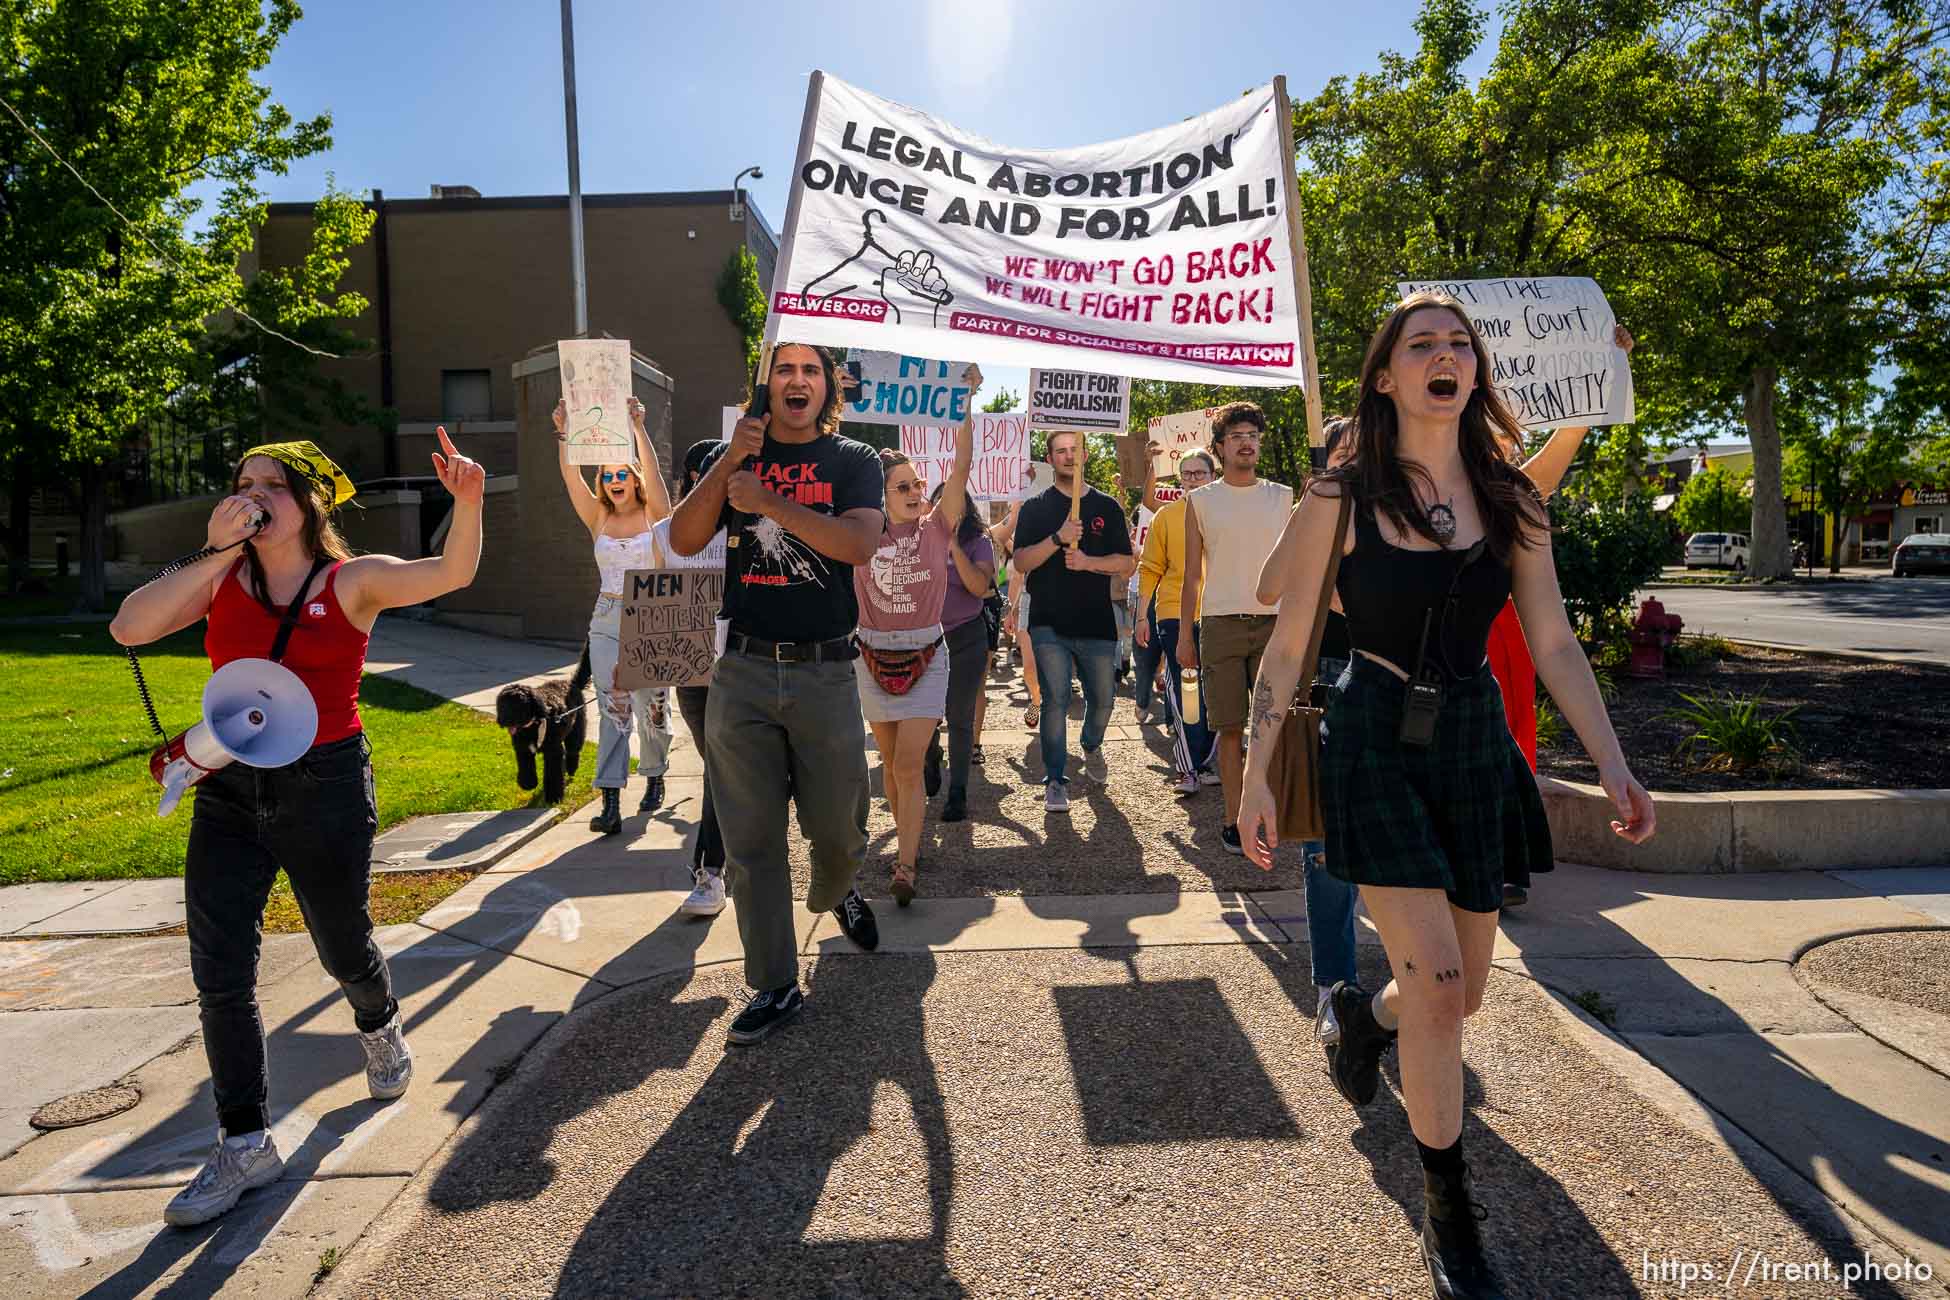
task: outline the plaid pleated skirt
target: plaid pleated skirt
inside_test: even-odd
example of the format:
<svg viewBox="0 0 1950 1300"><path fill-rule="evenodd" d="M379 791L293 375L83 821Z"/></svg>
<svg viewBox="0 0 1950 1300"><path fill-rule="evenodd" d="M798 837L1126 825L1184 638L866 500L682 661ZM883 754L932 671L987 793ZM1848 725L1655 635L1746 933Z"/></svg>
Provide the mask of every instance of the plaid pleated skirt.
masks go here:
<svg viewBox="0 0 1950 1300"><path fill-rule="evenodd" d="M1487 665L1467 680L1447 683L1431 746L1404 745L1398 737L1407 684L1386 669L1358 654L1329 694L1324 733L1320 788L1327 830L1327 870L1355 885L1441 889L1458 908L1489 913L1500 909L1504 879L1521 884L1553 866L1549 824L1533 777L1507 726L1499 687Z"/></svg>

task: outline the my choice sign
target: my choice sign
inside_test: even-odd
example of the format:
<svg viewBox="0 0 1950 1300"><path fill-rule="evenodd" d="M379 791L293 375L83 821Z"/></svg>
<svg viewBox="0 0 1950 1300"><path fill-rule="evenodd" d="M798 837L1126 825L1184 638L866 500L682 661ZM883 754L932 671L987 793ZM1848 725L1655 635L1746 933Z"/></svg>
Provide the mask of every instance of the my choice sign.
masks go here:
<svg viewBox="0 0 1950 1300"><path fill-rule="evenodd" d="M1128 424L1130 379L1077 371L1031 369L1027 409L1030 426L1037 428L1122 433Z"/></svg>
<svg viewBox="0 0 1950 1300"><path fill-rule="evenodd" d="M975 417L973 457L968 483L969 496L978 502L1019 500L1030 494L1029 426L1023 413L982 413ZM900 432L900 449L913 460L917 474L929 490L944 482L953 469L955 428L902 425Z"/></svg>
<svg viewBox="0 0 1950 1300"><path fill-rule="evenodd" d="M1148 424L1147 436L1149 441L1159 443L1162 451L1153 459L1153 470L1158 477L1175 477L1184 454L1194 450L1209 449L1211 438L1211 425L1220 407L1203 409L1153 417Z"/></svg>
<svg viewBox="0 0 1950 1300"><path fill-rule="evenodd" d="M845 404L842 418L865 423L922 426L958 426L967 415L974 391L961 381L969 363L936 361L917 356L852 349L847 359L860 365L862 382L857 400Z"/></svg>
<svg viewBox="0 0 1950 1300"><path fill-rule="evenodd" d="M1614 341L1616 317L1595 280L1581 277L1511 278L1500 279L1402 282L1397 286L1403 298L1427 289L1446 293L1462 302L1492 354L1492 382L1521 424L1532 429L1631 423L1635 418L1635 395L1627 357Z"/></svg>
<svg viewBox="0 0 1950 1300"><path fill-rule="evenodd" d="M1301 384L1303 365L1284 180L1291 170L1289 125L1278 117L1274 87L1263 87L1204 116L1119 141L1065 150L1016 149L994 143L815 71L774 285L767 337L831 345L863 344L920 356L952 355L1011 365L1055 364L1169 380L1266 386Z"/></svg>

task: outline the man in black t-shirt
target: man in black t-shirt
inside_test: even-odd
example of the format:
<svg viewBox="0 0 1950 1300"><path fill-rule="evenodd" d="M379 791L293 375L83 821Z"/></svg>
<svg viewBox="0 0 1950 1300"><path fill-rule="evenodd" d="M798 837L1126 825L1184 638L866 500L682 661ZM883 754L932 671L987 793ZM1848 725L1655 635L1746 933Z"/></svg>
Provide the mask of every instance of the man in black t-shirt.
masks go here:
<svg viewBox="0 0 1950 1300"><path fill-rule="evenodd" d="M1021 504L1015 535L1014 571L1023 576L1030 599L1030 633L1042 695L1040 733L1048 812L1067 812L1069 805L1065 779L1067 710L1073 675L1081 680L1086 710L1081 736L1086 776L1101 782L1106 774L1101 745L1110 720L1117 635L1113 604L1136 566L1121 504L1094 488L1084 487L1078 518L1070 519L1072 486L1084 469L1083 434L1059 430L1048 435L1047 459L1055 472L1055 486Z"/></svg>
<svg viewBox="0 0 1950 1300"><path fill-rule="evenodd" d="M847 936L867 950L877 946L877 922L855 885L867 845L868 778L852 641L858 614L851 568L869 562L883 528L883 476L876 450L836 434L842 404L834 362L822 349L785 343L774 349L768 383L769 414L740 420L724 449L706 462L706 474L672 514L671 549L693 556L726 528L726 586L721 615L730 622L726 650L713 672L706 717L713 794L753 999L731 1025L730 1040L744 1044L761 1039L802 1006L786 838L787 803L793 798L812 852L808 910L833 912Z"/></svg>

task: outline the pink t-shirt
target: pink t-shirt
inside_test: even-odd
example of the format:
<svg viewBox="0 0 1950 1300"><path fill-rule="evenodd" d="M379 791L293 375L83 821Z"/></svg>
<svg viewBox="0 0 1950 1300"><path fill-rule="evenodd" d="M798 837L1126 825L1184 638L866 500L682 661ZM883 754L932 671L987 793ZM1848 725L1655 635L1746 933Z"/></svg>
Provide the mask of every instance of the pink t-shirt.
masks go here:
<svg viewBox="0 0 1950 1300"><path fill-rule="evenodd" d="M868 630L892 632L924 629L940 622L953 564L948 552L949 531L945 517L937 511L922 521L886 527L870 562L852 570L859 610L859 625Z"/></svg>

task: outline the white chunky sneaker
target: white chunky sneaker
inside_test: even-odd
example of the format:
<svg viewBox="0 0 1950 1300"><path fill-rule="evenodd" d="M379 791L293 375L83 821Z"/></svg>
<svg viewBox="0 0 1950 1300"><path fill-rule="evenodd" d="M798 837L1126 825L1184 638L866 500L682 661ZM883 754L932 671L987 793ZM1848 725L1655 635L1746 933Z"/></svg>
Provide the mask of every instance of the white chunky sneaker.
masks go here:
<svg viewBox="0 0 1950 1300"><path fill-rule="evenodd" d="M1070 808L1069 796L1062 782L1053 780L1046 783L1045 806L1047 812L1068 812Z"/></svg>
<svg viewBox="0 0 1950 1300"><path fill-rule="evenodd" d="M189 1227L202 1224L229 1211L247 1191L273 1183L280 1177L284 1166L269 1130L227 1138L221 1131L213 1154L191 1182L171 1200L165 1211L165 1221L172 1226Z"/></svg>
<svg viewBox="0 0 1950 1300"><path fill-rule="evenodd" d="M409 1085L413 1068L411 1052L403 1035L400 1015L397 1011L391 1021L377 1031L359 1032L358 1036L367 1059L367 1076L370 1095L377 1100L391 1100L403 1094Z"/></svg>
<svg viewBox="0 0 1950 1300"><path fill-rule="evenodd" d="M1331 986L1317 986L1316 1038L1323 1045L1337 1044L1341 1037L1341 1030L1334 1012Z"/></svg>
<svg viewBox="0 0 1950 1300"><path fill-rule="evenodd" d="M709 917L721 913L726 905L726 892L722 874L711 872L701 867L694 869L695 888L680 904L680 912L687 915Z"/></svg>

